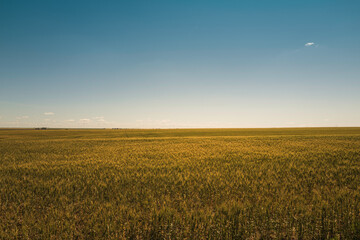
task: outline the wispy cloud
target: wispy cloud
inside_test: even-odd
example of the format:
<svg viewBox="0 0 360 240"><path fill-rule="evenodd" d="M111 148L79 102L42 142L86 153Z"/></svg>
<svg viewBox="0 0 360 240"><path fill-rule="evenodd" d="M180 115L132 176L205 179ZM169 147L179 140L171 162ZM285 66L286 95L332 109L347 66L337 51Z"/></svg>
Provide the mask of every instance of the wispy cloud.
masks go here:
<svg viewBox="0 0 360 240"><path fill-rule="evenodd" d="M100 122L106 122L104 118L105 117L95 117L92 119L95 119L95 121Z"/></svg>
<svg viewBox="0 0 360 240"><path fill-rule="evenodd" d="M55 115L55 113L53 112L44 112L44 115L49 116Z"/></svg>
<svg viewBox="0 0 360 240"><path fill-rule="evenodd" d="M79 123L84 124L90 123L91 121L91 119L83 118L85 119L81 119L80 118Z"/></svg>
<svg viewBox="0 0 360 240"><path fill-rule="evenodd" d="M75 122L75 120L73 119L67 119L69 120L65 120L65 122Z"/></svg>
<svg viewBox="0 0 360 240"><path fill-rule="evenodd" d="M44 123L48 124L51 123L56 123L57 121L53 119L44 119Z"/></svg>
<svg viewBox="0 0 360 240"><path fill-rule="evenodd" d="M29 118L29 116L19 116L15 118L18 120L25 119L27 119Z"/></svg>
<svg viewBox="0 0 360 240"><path fill-rule="evenodd" d="M305 47L308 47L315 46L315 43L313 42L309 42L305 44Z"/></svg>

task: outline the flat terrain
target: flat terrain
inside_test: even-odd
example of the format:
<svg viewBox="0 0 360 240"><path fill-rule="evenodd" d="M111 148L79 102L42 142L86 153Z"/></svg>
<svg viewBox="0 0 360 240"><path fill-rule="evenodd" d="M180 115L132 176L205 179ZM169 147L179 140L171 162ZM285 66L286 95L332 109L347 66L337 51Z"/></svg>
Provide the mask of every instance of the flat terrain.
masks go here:
<svg viewBox="0 0 360 240"><path fill-rule="evenodd" d="M0 129L0 239L291 239L360 239L360 128L295 128L291 129L205 129L141 130L24 130Z"/></svg>

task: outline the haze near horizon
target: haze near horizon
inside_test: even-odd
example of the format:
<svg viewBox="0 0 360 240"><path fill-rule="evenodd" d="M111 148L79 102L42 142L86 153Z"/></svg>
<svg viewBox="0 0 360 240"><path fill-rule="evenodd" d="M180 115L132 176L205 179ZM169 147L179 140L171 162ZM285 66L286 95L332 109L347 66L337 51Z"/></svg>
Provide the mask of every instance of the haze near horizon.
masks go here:
<svg viewBox="0 0 360 240"><path fill-rule="evenodd" d="M0 127L36 127L167 128L222 127L226 128L269 127L305 127L360 126L360 47L360 1L354 1L187 1L38 1L0 0Z"/></svg>

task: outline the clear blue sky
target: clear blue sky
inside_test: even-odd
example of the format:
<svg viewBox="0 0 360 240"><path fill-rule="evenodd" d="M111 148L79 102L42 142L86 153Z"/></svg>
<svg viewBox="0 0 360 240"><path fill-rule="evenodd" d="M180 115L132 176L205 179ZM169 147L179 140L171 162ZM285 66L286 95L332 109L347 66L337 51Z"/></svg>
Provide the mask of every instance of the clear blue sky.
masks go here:
<svg viewBox="0 0 360 240"><path fill-rule="evenodd" d="M245 127L360 126L360 1L340 0L320 0L316 1L296 0L230 1L198 0L135 1L52 0L36 1L0 0L0 127L139 127L143 128L196 127Z"/></svg>

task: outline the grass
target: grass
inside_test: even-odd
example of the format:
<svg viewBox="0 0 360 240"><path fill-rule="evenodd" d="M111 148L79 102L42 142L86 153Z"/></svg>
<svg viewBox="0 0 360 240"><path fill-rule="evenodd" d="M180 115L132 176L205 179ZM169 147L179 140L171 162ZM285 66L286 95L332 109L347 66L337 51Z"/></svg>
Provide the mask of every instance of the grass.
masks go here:
<svg viewBox="0 0 360 240"><path fill-rule="evenodd" d="M291 129L195 129L149 130L18 130L0 129L0 239L305 239L360 239L360 128L295 128Z"/></svg>

